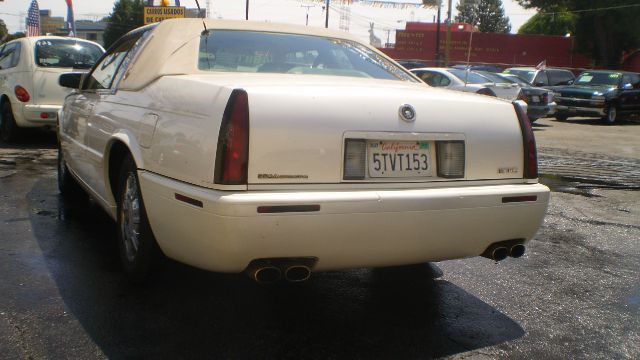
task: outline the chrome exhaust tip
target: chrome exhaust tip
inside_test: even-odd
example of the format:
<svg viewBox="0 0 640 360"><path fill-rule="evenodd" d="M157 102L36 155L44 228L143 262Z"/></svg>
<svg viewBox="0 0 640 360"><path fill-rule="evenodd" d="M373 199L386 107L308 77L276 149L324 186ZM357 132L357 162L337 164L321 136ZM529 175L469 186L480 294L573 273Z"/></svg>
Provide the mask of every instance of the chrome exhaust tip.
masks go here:
<svg viewBox="0 0 640 360"><path fill-rule="evenodd" d="M259 283L266 284L271 284L279 281L282 275L281 271L278 267L272 266L263 266L265 267L260 267L255 270L252 275L253 280Z"/></svg>
<svg viewBox="0 0 640 360"><path fill-rule="evenodd" d="M301 282L305 281L309 279L311 275L311 270L309 267L302 265L294 265L286 268L284 276L287 281L294 282Z"/></svg>
<svg viewBox="0 0 640 360"><path fill-rule="evenodd" d="M509 255L510 256L514 258L518 258L524 255L525 251L525 246L521 244L516 244L510 248Z"/></svg>
<svg viewBox="0 0 640 360"><path fill-rule="evenodd" d="M506 259L509 254L509 250L506 247L501 246L494 248L491 252L491 259L495 261L501 261L505 259Z"/></svg>

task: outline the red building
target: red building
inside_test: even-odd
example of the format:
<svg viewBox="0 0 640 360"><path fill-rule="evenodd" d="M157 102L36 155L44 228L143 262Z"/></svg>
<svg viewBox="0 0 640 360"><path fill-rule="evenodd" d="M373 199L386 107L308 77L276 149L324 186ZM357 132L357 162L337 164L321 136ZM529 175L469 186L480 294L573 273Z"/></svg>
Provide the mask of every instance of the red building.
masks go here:
<svg viewBox="0 0 640 360"><path fill-rule="evenodd" d="M535 66L545 59L548 66L572 68L592 68L593 60L574 52L574 41L573 37L538 35L523 35L496 33L485 33L474 31L470 24L451 24L449 59L451 64L460 63L466 63L469 56L469 63L484 63L497 64L505 67L510 66ZM436 64L436 23L413 23L409 22L404 30L397 30L395 47L382 49L387 54L396 59L406 59L421 60L431 64ZM440 59L445 60L446 25L441 23L440 40ZM469 44L471 44L471 51L469 54Z"/></svg>

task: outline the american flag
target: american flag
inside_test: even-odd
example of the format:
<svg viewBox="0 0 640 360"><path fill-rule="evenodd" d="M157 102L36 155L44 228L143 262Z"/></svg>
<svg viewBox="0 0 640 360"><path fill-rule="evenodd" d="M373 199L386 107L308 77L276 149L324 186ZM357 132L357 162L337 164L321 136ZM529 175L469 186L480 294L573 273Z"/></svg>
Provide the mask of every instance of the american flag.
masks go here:
<svg viewBox="0 0 640 360"><path fill-rule="evenodd" d="M27 36L40 36L40 19L39 8L37 0L32 0L28 13L27 22L26 21L27 29Z"/></svg>
<svg viewBox="0 0 640 360"><path fill-rule="evenodd" d="M66 0L67 6L68 6L67 17L67 27L69 31L69 36L76 36L76 30L73 12L72 0Z"/></svg>

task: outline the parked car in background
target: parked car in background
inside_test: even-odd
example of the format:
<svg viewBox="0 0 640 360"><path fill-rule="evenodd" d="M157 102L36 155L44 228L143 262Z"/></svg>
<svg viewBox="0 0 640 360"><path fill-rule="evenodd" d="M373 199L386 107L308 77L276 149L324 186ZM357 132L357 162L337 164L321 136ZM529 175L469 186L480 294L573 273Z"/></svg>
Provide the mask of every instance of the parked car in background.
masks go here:
<svg viewBox="0 0 640 360"><path fill-rule="evenodd" d="M245 272L258 281L273 282L283 277L291 281L304 281L315 271L360 267L392 266L483 255L495 260L521 256L542 222L549 199L549 189L537 181L536 147L532 130L520 105L503 100L430 88L378 50L341 31L260 22L210 20L194 19L172 19L138 29L122 37L85 77L78 73L61 74L60 82L76 90L66 98L59 127L60 148L58 165L60 190L67 199L81 185L116 221L120 256L126 272L136 281L145 277L160 252L173 259L214 272Z"/></svg>
<svg viewBox="0 0 640 360"><path fill-rule="evenodd" d="M490 79L475 72L471 71L449 68L419 68L410 70L429 85L433 87L441 87L458 91L471 92L484 95L494 96L509 100L513 100L517 99L521 88L516 84L495 83Z"/></svg>
<svg viewBox="0 0 640 360"><path fill-rule="evenodd" d="M553 99L554 93L552 90L544 88L531 86L531 85L516 75L510 74L493 74L493 76L502 78L506 81L510 81L518 84L522 88L521 99L527 103L527 114L531 122L533 122L540 118L546 117L555 113L557 105ZM482 74L488 77L492 75L490 73Z"/></svg>
<svg viewBox="0 0 640 360"><path fill-rule="evenodd" d="M501 67L496 65L486 64L476 64L472 65L460 64L456 64L458 65L453 65L452 68L464 70L481 71L483 71L495 73L501 73L504 69Z"/></svg>
<svg viewBox="0 0 640 360"><path fill-rule="evenodd" d="M0 139L5 142L14 140L18 134L19 128L48 126L55 126L57 119L57 115L62 106L64 98L70 91L58 85L58 78L61 73L71 71L75 69L85 71L92 67L105 50L99 45L92 42L74 38L46 36L42 37L27 37L14 40L2 45L0 49Z"/></svg>
<svg viewBox="0 0 640 360"><path fill-rule="evenodd" d="M553 68L538 69L534 67L514 67L503 70L505 74L511 74L516 75L535 87L546 87L544 88L559 86L569 85L574 81L575 77L571 71L565 69Z"/></svg>
<svg viewBox="0 0 640 360"><path fill-rule="evenodd" d="M557 94L556 98L557 108L556 118L561 121L573 116L600 116L605 123L612 124L616 122L621 115L640 114L640 74L631 72L611 71L600 71L586 71L579 75L573 84L556 90Z"/></svg>
<svg viewBox="0 0 640 360"><path fill-rule="evenodd" d="M424 62L416 60L396 60L397 64L398 63L407 69L420 68L427 66L428 65Z"/></svg>

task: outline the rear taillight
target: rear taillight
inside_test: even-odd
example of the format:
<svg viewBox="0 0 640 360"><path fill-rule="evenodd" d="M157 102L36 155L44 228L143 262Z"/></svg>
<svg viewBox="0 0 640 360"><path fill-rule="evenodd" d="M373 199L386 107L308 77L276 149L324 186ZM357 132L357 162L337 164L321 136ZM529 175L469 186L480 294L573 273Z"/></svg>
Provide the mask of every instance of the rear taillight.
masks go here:
<svg viewBox="0 0 640 360"><path fill-rule="evenodd" d="M224 113L218 139L214 181L219 184L234 185L247 184L248 159L249 137L249 118L248 97L246 91L237 89L232 92Z"/></svg>
<svg viewBox="0 0 640 360"><path fill-rule="evenodd" d="M548 104L549 102L549 94L550 93L546 92L542 95L541 100L543 104Z"/></svg>
<svg viewBox="0 0 640 360"><path fill-rule="evenodd" d="M529 99L523 91L521 90L518 94L517 99L524 101L527 103L529 102Z"/></svg>
<svg viewBox="0 0 640 360"><path fill-rule="evenodd" d="M27 102L30 100L30 96L27 90L21 86L17 85L14 89L15 94L18 100L22 102Z"/></svg>
<svg viewBox="0 0 640 360"><path fill-rule="evenodd" d="M538 176L538 170L537 153L535 139L531 125L531 124L525 112L517 102L513 103L519 121L522 134L524 151L524 178L529 179L536 179Z"/></svg>
<svg viewBox="0 0 640 360"><path fill-rule="evenodd" d="M464 178L465 162L465 145L464 141L436 141L437 165L437 173L438 177L447 178Z"/></svg>

